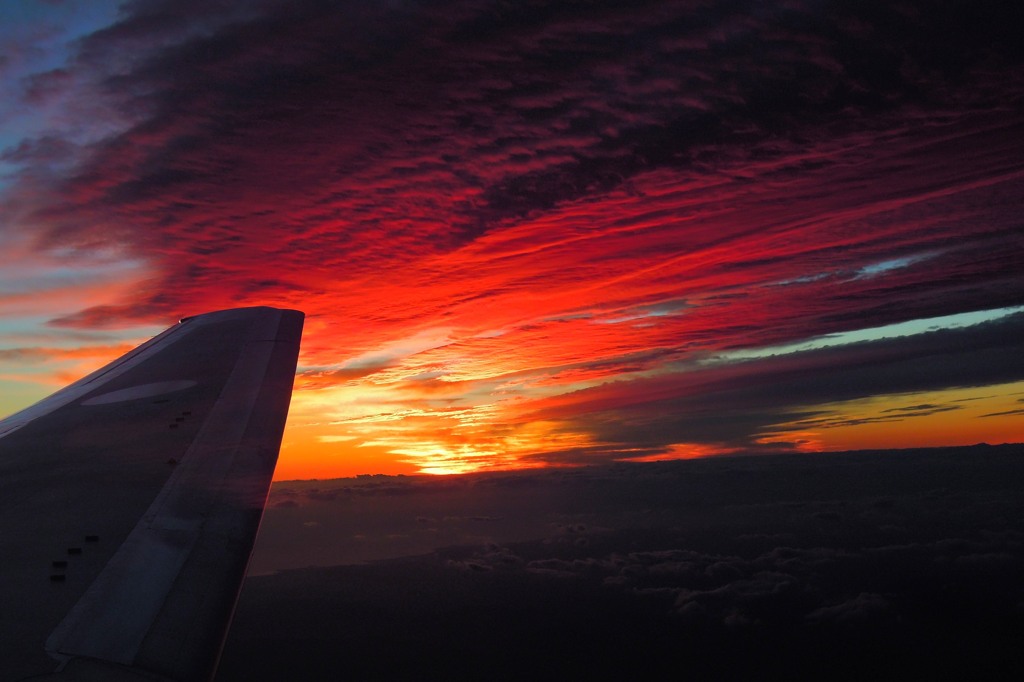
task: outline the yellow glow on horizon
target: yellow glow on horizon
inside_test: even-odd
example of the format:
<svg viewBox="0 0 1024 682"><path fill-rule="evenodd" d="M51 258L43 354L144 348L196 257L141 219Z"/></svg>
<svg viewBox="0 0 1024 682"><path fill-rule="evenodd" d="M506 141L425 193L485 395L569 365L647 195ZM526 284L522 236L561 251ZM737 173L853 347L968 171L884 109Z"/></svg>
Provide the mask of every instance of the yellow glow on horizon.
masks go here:
<svg viewBox="0 0 1024 682"><path fill-rule="evenodd" d="M909 394L895 394L814 406L828 415L779 425L762 442L816 441L824 451L973 445L979 443L995 444L1024 441L1024 402L1024 381L998 385L941 390Z"/></svg>
<svg viewBox="0 0 1024 682"><path fill-rule="evenodd" d="M443 475L547 466L531 455L569 450L594 444L588 435L564 431L560 423L544 421L514 422L518 403L513 399L487 402L435 400L434 394L421 395L414 386L376 386L362 382L352 382L334 387L295 391L275 479L347 477L367 473L413 473Z"/></svg>

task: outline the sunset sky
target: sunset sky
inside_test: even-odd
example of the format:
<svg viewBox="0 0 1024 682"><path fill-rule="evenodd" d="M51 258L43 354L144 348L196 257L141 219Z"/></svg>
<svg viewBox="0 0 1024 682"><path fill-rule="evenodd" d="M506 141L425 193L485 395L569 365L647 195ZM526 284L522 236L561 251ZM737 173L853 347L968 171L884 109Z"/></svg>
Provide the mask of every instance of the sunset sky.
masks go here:
<svg viewBox="0 0 1024 682"><path fill-rule="evenodd" d="M434 1L28 0L0 4L0 414L16 411L110 360L184 316L227 307L269 305L301 309L308 317L277 479L324 478L365 473L430 473L691 457L738 452L822 451L1024 441L1024 41L1024 11L1017 2L752 0L659 2Z"/></svg>

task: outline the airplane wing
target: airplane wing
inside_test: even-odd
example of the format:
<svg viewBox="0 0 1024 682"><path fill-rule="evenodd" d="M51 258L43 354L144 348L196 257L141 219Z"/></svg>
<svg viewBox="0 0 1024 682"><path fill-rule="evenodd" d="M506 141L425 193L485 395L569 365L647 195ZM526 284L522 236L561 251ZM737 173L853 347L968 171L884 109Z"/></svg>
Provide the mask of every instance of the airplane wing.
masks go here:
<svg viewBox="0 0 1024 682"><path fill-rule="evenodd" d="M0 680L194 680L212 677L245 572L273 474L289 404L304 317L302 312L262 307L220 311L187 318L112 363L0 423Z"/></svg>

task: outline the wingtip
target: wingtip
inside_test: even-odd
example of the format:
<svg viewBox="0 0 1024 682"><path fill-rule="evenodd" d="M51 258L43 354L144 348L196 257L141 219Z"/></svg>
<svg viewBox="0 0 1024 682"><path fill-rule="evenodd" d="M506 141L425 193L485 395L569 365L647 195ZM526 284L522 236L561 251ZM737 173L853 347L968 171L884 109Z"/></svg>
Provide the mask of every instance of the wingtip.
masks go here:
<svg viewBox="0 0 1024 682"><path fill-rule="evenodd" d="M278 308L270 306L249 306L224 309L198 314L186 316L179 319L179 324L202 318L207 320L217 318L231 317L259 312L271 312L287 314L299 317L304 320L305 312L296 309L284 308Z"/></svg>

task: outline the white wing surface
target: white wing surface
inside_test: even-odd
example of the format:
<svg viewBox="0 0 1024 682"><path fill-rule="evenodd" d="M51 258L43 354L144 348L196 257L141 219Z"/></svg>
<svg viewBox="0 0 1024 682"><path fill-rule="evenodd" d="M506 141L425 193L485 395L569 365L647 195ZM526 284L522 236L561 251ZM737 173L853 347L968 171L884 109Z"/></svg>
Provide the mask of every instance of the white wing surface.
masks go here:
<svg viewBox="0 0 1024 682"><path fill-rule="evenodd" d="M299 311L260 307L219 311L186 319L112 363L0 423L0 680L198 680L212 677L250 555L275 466L291 395L304 315Z"/></svg>

